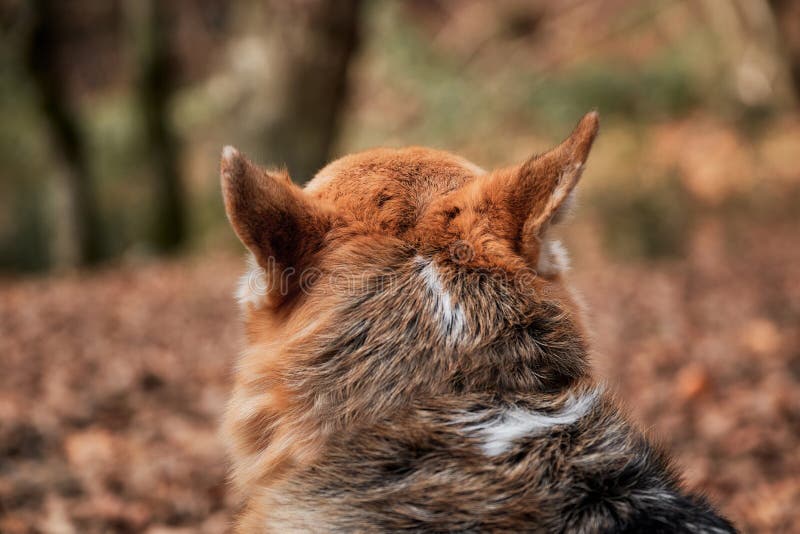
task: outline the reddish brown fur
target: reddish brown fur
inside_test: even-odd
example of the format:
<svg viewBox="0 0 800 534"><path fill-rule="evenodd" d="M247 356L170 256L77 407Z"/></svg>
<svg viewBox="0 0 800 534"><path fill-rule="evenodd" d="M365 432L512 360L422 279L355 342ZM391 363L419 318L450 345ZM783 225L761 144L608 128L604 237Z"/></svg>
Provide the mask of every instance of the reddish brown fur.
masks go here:
<svg viewBox="0 0 800 534"><path fill-rule="evenodd" d="M463 419L476 412L490 422L508 407L538 411L538 418L567 409L571 398L596 395L586 360L586 342L578 309L559 272L535 273L547 252L546 231L559 216L577 182L598 129L597 113L589 113L562 145L521 165L486 173L460 157L426 148L379 149L344 157L323 168L304 190L290 183L285 173L264 173L231 148L225 150L222 166L223 195L232 226L272 282L293 268L286 291L272 286L261 301L245 306L248 347L238 364L237 381L224 425L233 461L233 481L247 500L238 532L284 531L293 529L390 530L522 529L549 530L566 525L605 525L614 520L634 521L636 508L611 502L605 515L575 508L557 512L577 497L570 492L587 484L576 480L562 484L545 461L566 467L599 444L619 443L602 461L612 474L620 454L640 455L643 472L658 472L666 488L674 487L669 469L603 395L576 424L572 448L558 452L552 440L535 438L527 448L510 448L504 464L480 454L480 442ZM392 486L397 469L405 473L402 486ZM495 497L506 503L498 508L484 508ZM418 450L430 450L430 455L417 459ZM519 495L502 497L515 486Z"/></svg>

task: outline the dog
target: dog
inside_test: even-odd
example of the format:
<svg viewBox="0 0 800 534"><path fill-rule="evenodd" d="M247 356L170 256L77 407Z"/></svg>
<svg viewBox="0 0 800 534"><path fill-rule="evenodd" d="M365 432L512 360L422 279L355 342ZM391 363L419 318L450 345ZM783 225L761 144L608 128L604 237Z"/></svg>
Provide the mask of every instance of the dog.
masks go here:
<svg viewBox="0 0 800 534"><path fill-rule="evenodd" d="M566 253L550 232L568 210L600 123L596 112L590 112L561 145L524 163L488 172L456 155L426 148L376 149L343 157L324 167L303 189L293 184L286 170L262 170L231 146L222 150L221 179L225 210L234 231L251 254L251 266L239 289L247 346L236 367L236 381L222 427L232 461L232 482L244 499L236 532L392 532L396 531L467 532L736 532L701 496L684 491L667 455L649 441L594 378L587 360L588 346L579 303L565 282Z"/></svg>

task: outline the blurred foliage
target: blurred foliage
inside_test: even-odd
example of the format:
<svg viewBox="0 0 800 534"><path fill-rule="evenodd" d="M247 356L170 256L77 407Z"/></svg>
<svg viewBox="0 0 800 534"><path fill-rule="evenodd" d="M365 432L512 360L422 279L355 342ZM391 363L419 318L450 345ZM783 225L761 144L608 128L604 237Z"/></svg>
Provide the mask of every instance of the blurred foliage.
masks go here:
<svg viewBox="0 0 800 534"><path fill-rule="evenodd" d="M604 225L604 236L608 250L615 255L627 258L643 258L654 259L679 257L686 253L691 234L695 207L689 194L675 176L669 176L646 187L602 190L592 198L592 205L601 215Z"/></svg>
<svg viewBox="0 0 800 534"><path fill-rule="evenodd" d="M47 157L42 157L47 151L46 139L40 127L40 120L31 98L31 88L10 58L9 49L0 49L0 61L5 67L0 70L0 114L3 118L3 126L0 130L0 179L0 268L19 270L41 270L48 266L48 238L47 206L41 192L47 186L47 176L54 171Z"/></svg>
<svg viewBox="0 0 800 534"><path fill-rule="evenodd" d="M798 173L794 170L774 181L772 168L786 169L793 138L798 137L797 112L786 73L775 69L753 74L746 52L763 45L764 36L747 33L748 19L737 32L722 33L706 9L681 1L526 3L503 0L491 5L476 1L402 2L384 0L364 3L361 45L350 70L350 90L333 153L340 154L379 145L429 145L455 151L488 168L517 162L561 139L585 110L599 109L604 124L586 175L583 220L604 226L608 250L629 259L680 256L692 218L674 215L714 209L714 217L788 215L797 204ZM269 3L250 0L230 6L209 0L182 0L174 4L173 45L179 81L168 111L183 150L180 161L187 205L190 246L209 248L237 246L226 228L218 193L217 156L222 144L242 145L259 164L281 165L280 157L253 142L276 111L269 83L280 76L271 32ZM134 89L135 65L121 2L89 10L77 27L85 29L92 16L104 21L106 30L95 35L67 34L64 49L69 93L87 134L91 172L100 204L105 248L113 258L158 253L149 238L155 205L150 149ZM0 233L0 270L39 270L51 267L53 216L52 182L60 169L18 50L26 31L24 3L10 2L19 18L3 17L12 38L1 53L0 108L6 126L0 134L0 204L4 223ZM768 196L739 170L770 183ZM95 70L85 50L102 47ZM711 137L720 141L700 150L709 121ZM755 79L756 91L742 86ZM745 101L741 94L762 96ZM706 170L702 152L713 168ZM719 208L736 204L736 211Z"/></svg>
<svg viewBox="0 0 800 534"><path fill-rule="evenodd" d="M609 63L592 63L580 65L540 83L532 82L536 86L531 92L528 105L548 124L564 125L570 123L586 109L601 109L605 117L626 120L660 120L671 117L680 117L704 102L699 88L694 84L690 70L679 55L667 55L649 62L640 69L634 71L629 65Z"/></svg>

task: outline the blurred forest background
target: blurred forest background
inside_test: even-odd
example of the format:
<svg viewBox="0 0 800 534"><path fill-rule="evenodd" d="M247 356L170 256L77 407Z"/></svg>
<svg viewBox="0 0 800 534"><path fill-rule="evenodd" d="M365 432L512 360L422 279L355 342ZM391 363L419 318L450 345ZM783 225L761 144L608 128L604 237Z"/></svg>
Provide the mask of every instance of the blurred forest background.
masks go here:
<svg viewBox="0 0 800 534"><path fill-rule="evenodd" d="M225 462L216 432L240 335L232 294L241 266L241 249L225 222L218 186L218 157L223 144L234 144L262 165L287 165L296 181L303 183L331 157L373 146L428 145L456 152L486 168L518 162L562 139L585 111L599 109L603 126L582 182L581 207L564 236L573 256L575 283L588 301L596 342L595 364L644 428L673 452L690 486L705 492L746 532L796 532L800 525L800 229L800 0L406 0L67 0L0 0L0 532L223 532L236 506L225 482Z"/></svg>

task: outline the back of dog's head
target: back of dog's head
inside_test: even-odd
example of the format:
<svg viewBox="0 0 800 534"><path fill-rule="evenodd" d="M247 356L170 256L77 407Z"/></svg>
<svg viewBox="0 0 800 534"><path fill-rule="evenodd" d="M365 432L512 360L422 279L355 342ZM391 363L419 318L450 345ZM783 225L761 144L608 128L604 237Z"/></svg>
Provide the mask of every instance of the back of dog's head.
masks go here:
<svg viewBox="0 0 800 534"><path fill-rule="evenodd" d="M561 245L550 236L550 229L566 212L598 128L597 115L591 112L561 145L520 165L487 172L457 156L425 148L377 149L341 158L322 169L304 190L294 185L285 171L269 172L256 167L233 148L224 149L222 164L222 183L227 214L237 235L253 254L253 268L242 281L240 293L249 341L233 406L244 405L267 388L276 420L324 421L331 426L371 420L421 396L488 391L502 393L561 390L585 374L585 341L575 304L561 277L566 262ZM242 428L255 426L241 415ZM253 442L245 449L251 453L259 449ZM241 410L257 418L262 411Z"/></svg>

